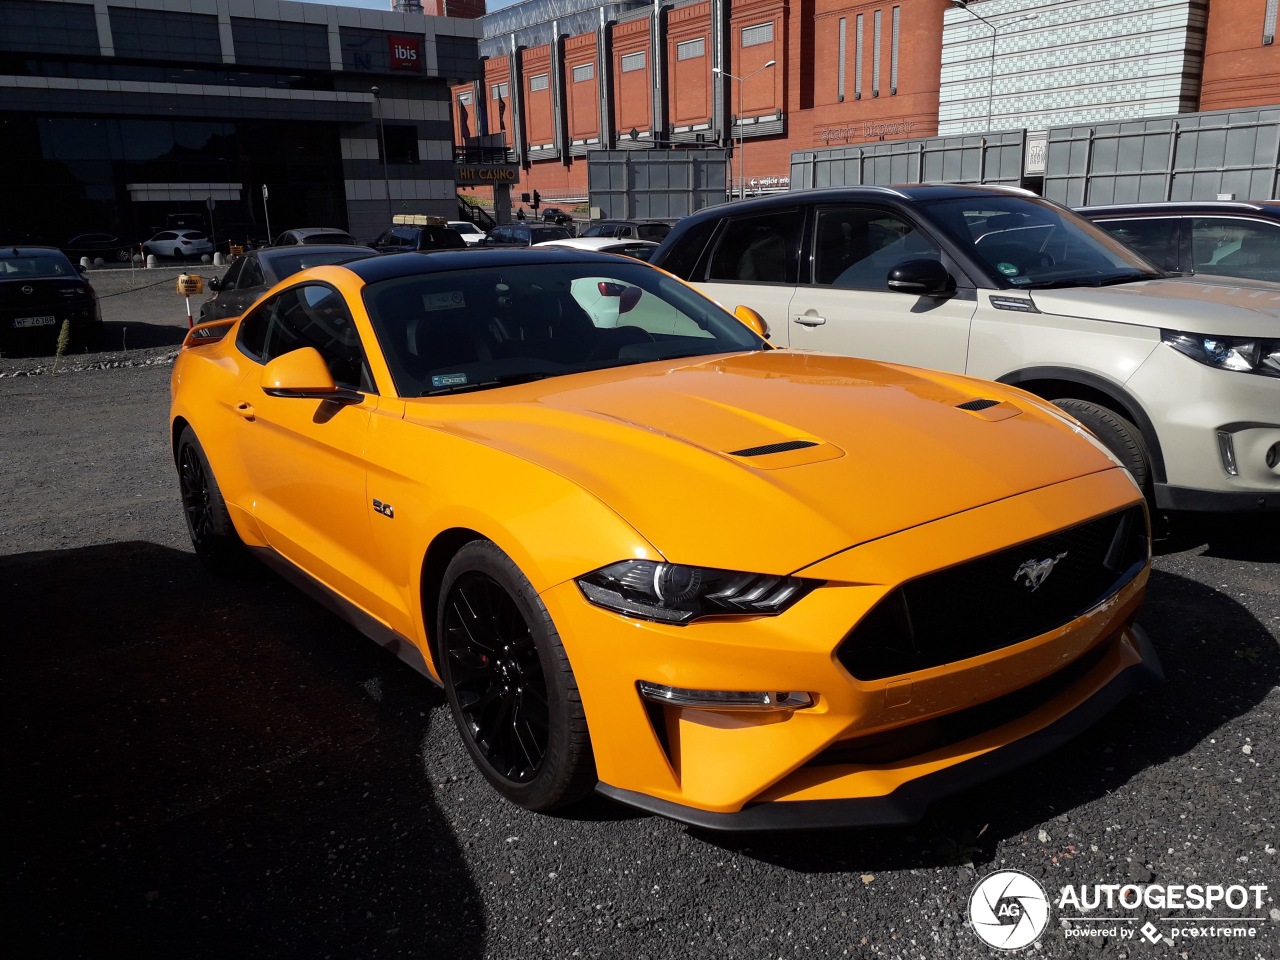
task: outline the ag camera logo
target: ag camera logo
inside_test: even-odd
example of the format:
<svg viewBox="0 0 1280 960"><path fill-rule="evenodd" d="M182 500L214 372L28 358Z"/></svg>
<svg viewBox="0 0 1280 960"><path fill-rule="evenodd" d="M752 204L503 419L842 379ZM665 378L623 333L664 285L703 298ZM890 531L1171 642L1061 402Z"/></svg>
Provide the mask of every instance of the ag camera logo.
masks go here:
<svg viewBox="0 0 1280 960"><path fill-rule="evenodd" d="M1049 917L1048 899L1043 887L1029 875L1016 870L1006 870L990 874L978 883L970 897L968 911L972 929L983 942L992 947L1003 950L1018 950L1035 942L1045 930Z"/></svg>

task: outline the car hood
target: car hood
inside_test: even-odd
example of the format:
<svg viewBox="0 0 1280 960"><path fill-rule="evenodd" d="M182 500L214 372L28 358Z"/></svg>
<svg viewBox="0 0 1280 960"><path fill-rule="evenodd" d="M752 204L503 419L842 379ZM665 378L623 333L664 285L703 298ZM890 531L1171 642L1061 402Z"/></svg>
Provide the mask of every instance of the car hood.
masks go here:
<svg viewBox="0 0 1280 960"><path fill-rule="evenodd" d="M1222 336L1280 336L1280 284L1231 278L1195 278L1156 279L1106 287L1081 287L1028 291L1038 309L1044 313Z"/></svg>
<svg viewBox="0 0 1280 960"><path fill-rule="evenodd" d="M775 573L790 572L851 546L965 510L1083 475L1116 468L1112 460L1024 394L986 381L841 357L772 351L646 365L571 376L455 397L407 401L407 419L509 452L567 477L610 506L671 561ZM957 409L977 397L1003 402L980 410Z"/></svg>

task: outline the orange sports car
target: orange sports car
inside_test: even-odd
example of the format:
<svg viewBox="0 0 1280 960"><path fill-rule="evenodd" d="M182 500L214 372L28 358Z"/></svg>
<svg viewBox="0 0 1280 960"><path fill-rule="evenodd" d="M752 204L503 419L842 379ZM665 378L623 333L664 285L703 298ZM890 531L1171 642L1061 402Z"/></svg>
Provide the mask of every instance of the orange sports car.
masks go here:
<svg viewBox="0 0 1280 960"><path fill-rule="evenodd" d="M255 555L312 588L360 629L442 685L473 761L503 796L533 811L562 807L592 792L704 827L748 830L917 820L932 800L1045 752L1160 673L1151 645L1135 621L1149 574L1148 524L1142 497L1126 471L1082 428L1048 403L1015 389L961 376L845 358L770 349L760 317L741 307L735 316L668 274L633 260L582 252L519 250L396 255L310 269L279 283L241 317L195 327L173 367L171 433L185 513L196 552L214 570L233 570Z"/></svg>

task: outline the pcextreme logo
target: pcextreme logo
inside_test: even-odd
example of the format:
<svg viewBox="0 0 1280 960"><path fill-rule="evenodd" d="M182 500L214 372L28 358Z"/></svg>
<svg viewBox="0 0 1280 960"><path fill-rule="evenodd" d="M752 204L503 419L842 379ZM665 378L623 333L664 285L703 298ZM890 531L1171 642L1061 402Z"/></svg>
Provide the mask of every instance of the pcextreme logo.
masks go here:
<svg viewBox="0 0 1280 960"><path fill-rule="evenodd" d="M992 873L977 883L969 900L968 915L972 931L988 946L1012 952L1034 944L1046 932L1052 906L1057 908L1064 939L1102 941L1111 939L1155 945L1202 939L1256 939L1268 915L1268 887L1264 884L1090 884L1061 886L1053 905L1042 884L1021 871L1007 870ZM1152 917L1145 914L1166 911L1173 914Z"/></svg>

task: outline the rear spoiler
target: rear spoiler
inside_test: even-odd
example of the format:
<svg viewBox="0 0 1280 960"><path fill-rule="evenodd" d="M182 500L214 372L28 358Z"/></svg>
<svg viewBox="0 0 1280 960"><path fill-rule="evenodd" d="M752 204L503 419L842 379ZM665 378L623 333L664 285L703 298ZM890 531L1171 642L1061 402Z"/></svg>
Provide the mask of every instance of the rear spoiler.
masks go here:
<svg viewBox="0 0 1280 960"><path fill-rule="evenodd" d="M207 345L219 342L224 338L239 317L232 317L199 324L193 327L186 336L182 345L183 349Z"/></svg>

